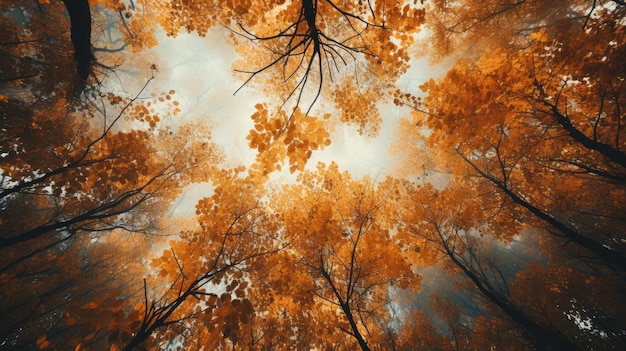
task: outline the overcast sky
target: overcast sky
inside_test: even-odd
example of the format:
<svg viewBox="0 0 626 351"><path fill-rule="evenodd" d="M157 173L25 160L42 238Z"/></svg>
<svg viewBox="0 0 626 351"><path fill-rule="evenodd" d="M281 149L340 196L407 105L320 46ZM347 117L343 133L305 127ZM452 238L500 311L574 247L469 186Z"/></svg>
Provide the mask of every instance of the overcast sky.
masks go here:
<svg viewBox="0 0 626 351"><path fill-rule="evenodd" d="M212 140L224 149L227 165L232 166L242 164L248 166L254 162L255 150L249 149L246 137L253 124L250 117L255 111L254 104L271 101L252 87L245 87L233 95L243 82L234 77L232 65L237 56L230 44L226 29L218 27L210 30L206 37L200 37L194 33L182 33L174 38L165 36L161 30L157 35L159 46L139 54L141 58L129 54L117 72L119 78L110 79L110 84L121 85L130 94L140 89L144 81L137 77L150 77L149 62L156 63L158 70L146 93L176 90L175 97L180 103L181 113L175 117L167 117L170 123L192 122L198 120L208 123L212 130ZM379 106L383 124L378 137L360 136L354 128L339 125L331 136L332 145L314 153L307 166L313 169L318 162L336 162L342 170L348 170L355 179L367 175L380 178L390 174L395 162L402 160L391 156L389 150L401 118L409 115L408 109L395 106L389 101L380 101ZM415 92L420 84L429 79L433 71L425 64L426 60L414 61L409 71L396 84L405 91ZM190 212L199 198L210 194L210 189L196 185L189 189L177 203L175 212L181 214ZM272 180L278 182L294 181L295 177L287 172L288 166L282 174L272 174ZM265 77L261 75L255 78L260 84Z"/></svg>

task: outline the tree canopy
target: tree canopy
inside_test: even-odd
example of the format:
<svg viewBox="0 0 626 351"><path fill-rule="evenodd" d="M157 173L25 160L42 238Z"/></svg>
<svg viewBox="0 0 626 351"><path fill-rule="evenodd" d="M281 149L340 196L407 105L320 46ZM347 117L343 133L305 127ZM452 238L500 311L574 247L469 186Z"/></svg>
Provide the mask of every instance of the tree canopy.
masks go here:
<svg viewBox="0 0 626 351"><path fill-rule="evenodd" d="M626 80L625 2L619 1L392 1L348 0L252 1L38 0L1 3L0 78L0 349L14 350L301 350L620 350L626 338ZM187 94L172 87L176 69L157 55L163 41L199 43L209 37L236 55L227 74L238 82L228 93L250 108L248 116L232 112L226 124L238 130L254 158L243 163L224 143L215 114L222 107L207 102L191 119ZM336 141L341 140L354 160L365 157L348 133L386 149L376 136L389 124L395 127L393 168L362 177L333 159ZM262 100L246 102L251 90Z"/></svg>

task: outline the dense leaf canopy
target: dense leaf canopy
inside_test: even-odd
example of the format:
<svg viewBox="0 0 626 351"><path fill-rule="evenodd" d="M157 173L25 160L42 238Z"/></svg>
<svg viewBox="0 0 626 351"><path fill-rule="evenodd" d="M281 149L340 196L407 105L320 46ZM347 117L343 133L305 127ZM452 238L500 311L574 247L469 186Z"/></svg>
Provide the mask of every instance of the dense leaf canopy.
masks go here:
<svg viewBox="0 0 626 351"><path fill-rule="evenodd" d="M196 0L27 0L0 4L0 231L0 350L355 350L620 350L626 337L626 3L617 0L523 1L270 0L266 1ZM225 75L236 81L231 91L239 105L250 107L248 116L233 112L227 125L244 135L240 140L255 156L244 162L223 143L216 114L222 108L198 91L200 111L190 111L187 94L174 88L176 64L166 61L163 43L205 43L235 55ZM364 176L344 167L332 154L341 135L358 135L388 152L393 168ZM391 147L376 137L390 124L396 129ZM360 160L366 155L346 137L349 157Z"/></svg>

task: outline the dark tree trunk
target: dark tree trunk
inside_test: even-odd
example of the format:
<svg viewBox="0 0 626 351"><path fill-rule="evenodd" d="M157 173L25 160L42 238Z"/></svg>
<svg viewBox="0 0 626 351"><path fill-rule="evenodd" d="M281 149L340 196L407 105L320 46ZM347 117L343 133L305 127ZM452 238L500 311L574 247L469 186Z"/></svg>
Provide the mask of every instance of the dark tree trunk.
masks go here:
<svg viewBox="0 0 626 351"><path fill-rule="evenodd" d="M488 282L484 282L469 268L464 263L459 260L454 252L444 244L444 248L449 257L457 267L461 269L466 276L471 280L481 293L485 297L497 306L510 318L521 327L524 333L532 343L535 349L539 351L582 350L578 345L568 340L565 336L558 332L550 329L545 328L534 321L531 317L496 294L490 286Z"/></svg>
<svg viewBox="0 0 626 351"><path fill-rule="evenodd" d="M555 119L569 134L573 139L581 144L588 149L591 150L597 151L610 160L626 168L626 154L620 150L609 145L598 141L589 137L577 129L572 123L567 114L562 114L558 109L556 105L548 104L551 106L552 114Z"/></svg>
<svg viewBox="0 0 626 351"><path fill-rule="evenodd" d="M503 192L515 203L525 208L535 216L544 221L561 232L568 240L592 252L596 255L597 259L603 261L607 264L626 273L626 257L620 252L612 249L599 242L585 236L572 229L568 226L552 216L546 211L542 210L525 200L522 196L517 193L505 182L489 174L480 168L458 150L456 152L473 168L484 178L493 184Z"/></svg>
<svg viewBox="0 0 626 351"><path fill-rule="evenodd" d="M74 49L78 75L83 79L87 79L90 73L90 68L94 58L91 48L91 15L88 0L63 0L69 15L71 23L71 38Z"/></svg>
<svg viewBox="0 0 626 351"><path fill-rule="evenodd" d="M341 294L336 287L330 275L322 265L321 271L322 275L331 288L334 294L338 301L339 305L343 311L351 327L352 331L351 335L356 339L362 351L370 351L370 349L358 328L357 324L352 313L349 303L346 298L345 301Z"/></svg>

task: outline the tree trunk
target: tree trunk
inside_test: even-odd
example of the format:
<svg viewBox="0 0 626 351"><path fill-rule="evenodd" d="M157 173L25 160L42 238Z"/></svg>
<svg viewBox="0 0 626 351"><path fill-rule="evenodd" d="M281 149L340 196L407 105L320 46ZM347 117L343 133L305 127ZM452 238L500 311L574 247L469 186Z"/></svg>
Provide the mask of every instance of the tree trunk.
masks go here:
<svg viewBox="0 0 626 351"><path fill-rule="evenodd" d="M490 286L486 284L471 270L457 258L455 254L444 243L444 249L449 257L457 267L461 269L466 276L471 280L482 295L497 306L510 318L521 327L524 333L532 343L535 349L540 351L579 350L583 350L578 345L570 341L560 333L546 328L538 324L522 311L517 308L494 293Z"/></svg>
<svg viewBox="0 0 626 351"><path fill-rule="evenodd" d="M87 79L90 73L90 68L94 58L91 48L91 15L88 0L63 0L69 15L71 23L71 38L75 53L75 58L77 65L77 70L78 74L83 80Z"/></svg>
<svg viewBox="0 0 626 351"><path fill-rule="evenodd" d="M592 239L582 235L556 219L546 212L536 207L528 202L515 192L503 181L493 176L488 174L457 150L455 151L484 178L492 183L503 192L515 203L525 208L535 216L561 232L568 240L594 253L598 259L615 268L626 273L626 257L620 252L614 250Z"/></svg>

